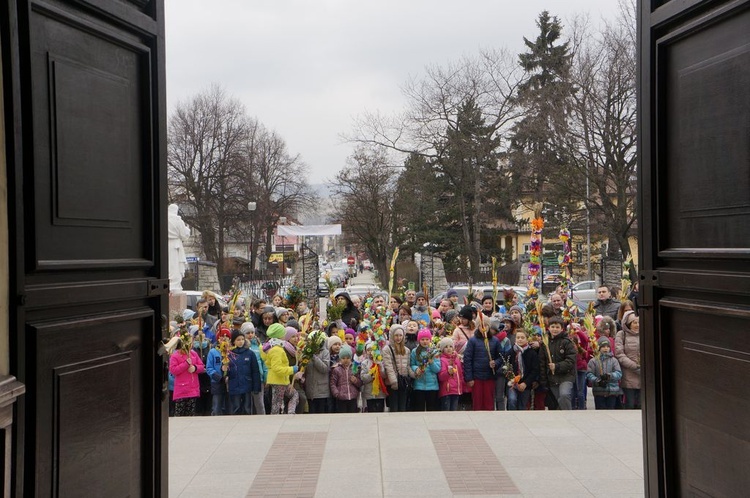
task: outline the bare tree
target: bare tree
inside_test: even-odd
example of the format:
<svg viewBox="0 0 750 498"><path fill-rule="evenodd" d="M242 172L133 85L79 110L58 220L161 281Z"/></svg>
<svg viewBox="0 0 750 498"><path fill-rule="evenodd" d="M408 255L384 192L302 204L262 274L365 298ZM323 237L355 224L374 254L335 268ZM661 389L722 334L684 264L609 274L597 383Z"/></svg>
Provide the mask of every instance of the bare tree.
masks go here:
<svg viewBox="0 0 750 498"><path fill-rule="evenodd" d="M349 160L347 165L336 177L336 184L331 188L339 200L334 217L334 221L341 223L345 229L345 236L351 236L362 244L379 273L383 285L387 283L388 274L387 267L393 248L394 217L392 200L394 196L398 173L393 164L381 148L359 146Z"/></svg>
<svg viewBox="0 0 750 498"><path fill-rule="evenodd" d="M168 127L168 181L170 201L180 203L185 221L200 233L203 252L208 259L217 262L219 274L222 273L223 257L226 231L237 217L244 211L242 191L235 172L240 171L243 158L242 151L251 121L246 117L243 105L235 99L228 97L220 86L214 85L187 101L179 103L170 119Z"/></svg>
<svg viewBox="0 0 750 498"><path fill-rule="evenodd" d="M256 210L252 215L253 234L251 262L253 266L261 240L265 243L265 253L270 255L272 236L281 216L293 219L304 209L313 207L315 199L306 180L308 173L307 167L298 155L293 155L289 152L285 141L275 132L259 125L252 128L244 147L243 189L245 200L256 202Z"/></svg>
<svg viewBox="0 0 750 498"><path fill-rule="evenodd" d="M472 271L478 272L482 250L480 233L486 220L482 216L483 200L492 205L507 201L506 195L498 195L497 183L488 180L499 177L499 153L507 144L507 134L520 112L514 101L518 86L522 79L522 71L506 50L486 51L474 58L466 58L445 67L437 66L428 67L424 79L410 81L402 90L408 100L408 109L399 116L388 117L367 112L355 121L353 134L347 138L354 142L424 157L434 166L434 173L448 179L447 188L456 195L462 210L456 221L463 232L461 254L470 261ZM494 168L495 175L487 174Z"/></svg>
<svg viewBox="0 0 750 498"><path fill-rule="evenodd" d="M629 4L623 2L620 16L615 23L605 24L598 34L578 33L575 37L583 41L575 53L572 75L577 91L574 96L567 142L567 149L574 175L587 183L557 182L560 189L575 190L591 211L599 235L615 240L624 258L630 255L629 237L636 218L635 204L636 190L636 71L635 18Z"/></svg>

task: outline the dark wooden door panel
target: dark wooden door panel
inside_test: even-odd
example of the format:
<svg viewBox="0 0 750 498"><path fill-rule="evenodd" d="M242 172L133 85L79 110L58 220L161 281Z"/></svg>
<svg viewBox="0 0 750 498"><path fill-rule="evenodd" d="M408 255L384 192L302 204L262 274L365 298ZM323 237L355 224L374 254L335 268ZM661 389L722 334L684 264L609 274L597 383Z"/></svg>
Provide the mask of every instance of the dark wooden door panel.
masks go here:
<svg viewBox="0 0 750 498"><path fill-rule="evenodd" d="M648 2L640 2L641 29L639 109L640 129L639 220L642 310L641 321L646 488L650 496L743 496L750 487L750 426L744 422L750 409L750 388L744 380L750 378L750 336L746 325L750 315L750 89L750 3L746 0L722 1Z"/></svg>
<svg viewBox="0 0 750 498"><path fill-rule="evenodd" d="M750 411L750 386L741 379L750 379L750 347L747 340L747 324L750 319L750 306L723 306L714 302L669 298L659 300L661 339L664 345L663 365L667 370L671 385L665 384L665 405L671 407L665 423L675 460L673 467L678 472L675 493L685 496L698 492L713 496L741 496L750 486L750 473L745 471L750 458L750 424L728 422L744 420Z"/></svg>
<svg viewBox="0 0 750 498"><path fill-rule="evenodd" d="M5 39L12 69L3 73L3 90L10 88L14 154L11 197L17 208L11 236L16 245L12 253L12 284L16 306L12 314L11 369L27 386L26 397L18 405L16 495L33 496L151 496L167 494L165 377L162 361L155 351L161 339L162 314L168 309L166 272L166 158L163 0L11 0L10 36Z"/></svg>
<svg viewBox="0 0 750 498"><path fill-rule="evenodd" d="M108 267L109 271L122 266L148 268L153 266L153 225L150 221L153 213L142 209L150 205L153 158L150 144L152 110L148 96L150 91L149 48L102 24L87 22L82 26L80 19L72 14L35 8L31 16L32 44L31 48L33 89L35 154L34 161L36 249L33 263L36 270Z"/></svg>
<svg viewBox="0 0 750 498"><path fill-rule="evenodd" d="M29 337L33 338L32 348L37 352L37 388L34 401L37 406L51 409L37 410L36 461L41 463L49 461L50 465L40 465L37 470L35 495L137 496L141 494L142 464L148 461L148 446L142 440L153 435L143 413L154 409L143 398L142 393L152 390L151 381L143 372L145 346L150 344L148 333L157 323L150 308L110 314L67 318L63 321L48 321L29 324ZM44 344L54 344L55 348L43 347Z"/></svg>
<svg viewBox="0 0 750 498"><path fill-rule="evenodd" d="M665 126L665 139L661 146L664 169L659 171L659 179L666 186L660 200L664 230L660 235L660 249L672 251L668 255L697 258L707 255L736 256L738 251L746 257L750 254L746 243L750 237L750 223L746 222L750 214L750 100L748 94L750 77L750 9L732 16L725 16L710 22L698 21L657 41L657 59L661 71L658 77L660 94L665 98L665 106L659 122Z"/></svg>

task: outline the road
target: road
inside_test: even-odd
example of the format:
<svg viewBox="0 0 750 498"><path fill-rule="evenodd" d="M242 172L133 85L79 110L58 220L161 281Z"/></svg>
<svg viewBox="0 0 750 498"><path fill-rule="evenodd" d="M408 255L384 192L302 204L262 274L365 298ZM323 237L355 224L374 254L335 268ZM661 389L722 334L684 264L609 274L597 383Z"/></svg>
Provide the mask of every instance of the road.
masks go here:
<svg viewBox="0 0 750 498"><path fill-rule="evenodd" d="M374 276L374 272L367 270L354 277L349 280L349 285L375 285L379 286L379 283L377 283Z"/></svg>

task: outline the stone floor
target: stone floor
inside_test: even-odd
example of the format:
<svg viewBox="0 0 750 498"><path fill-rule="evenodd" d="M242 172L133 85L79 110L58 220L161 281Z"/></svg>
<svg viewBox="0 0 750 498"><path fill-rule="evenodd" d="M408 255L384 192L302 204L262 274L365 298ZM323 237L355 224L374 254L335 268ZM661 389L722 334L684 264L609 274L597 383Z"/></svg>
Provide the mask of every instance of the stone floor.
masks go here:
<svg viewBox="0 0 750 498"><path fill-rule="evenodd" d="M169 481L171 497L315 496L320 497L355 496L620 496L644 496L640 411L457 412L411 413L170 418Z"/></svg>

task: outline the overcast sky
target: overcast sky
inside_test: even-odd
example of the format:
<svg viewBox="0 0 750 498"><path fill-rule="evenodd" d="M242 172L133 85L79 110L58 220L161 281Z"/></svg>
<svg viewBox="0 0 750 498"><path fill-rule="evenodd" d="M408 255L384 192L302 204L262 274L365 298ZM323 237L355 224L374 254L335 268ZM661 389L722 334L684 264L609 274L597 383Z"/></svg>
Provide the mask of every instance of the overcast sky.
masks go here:
<svg viewBox="0 0 750 498"><path fill-rule="evenodd" d="M228 93L242 101L251 115L284 138L291 152L300 153L310 172L309 183L324 183L343 167L352 150L352 144L341 143L339 135L351 131L353 118L366 110L390 113L405 108L400 87L411 77L419 78L426 65L443 64L476 53L481 49L506 47L514 53L523 51L523 36L533 39L537 33L535 19L545 9L565 22L574 15L587 13L593 22L616 17L617 0L211 0L166 0L167 82L169 113L177 102L187 99L214 83L220 83Z"/></svg>

